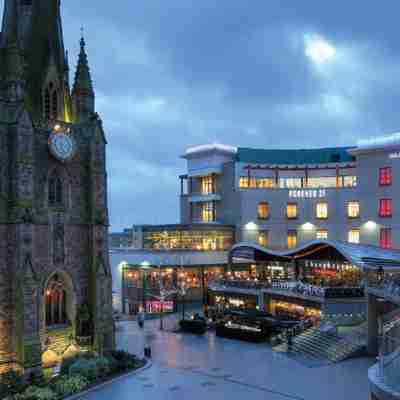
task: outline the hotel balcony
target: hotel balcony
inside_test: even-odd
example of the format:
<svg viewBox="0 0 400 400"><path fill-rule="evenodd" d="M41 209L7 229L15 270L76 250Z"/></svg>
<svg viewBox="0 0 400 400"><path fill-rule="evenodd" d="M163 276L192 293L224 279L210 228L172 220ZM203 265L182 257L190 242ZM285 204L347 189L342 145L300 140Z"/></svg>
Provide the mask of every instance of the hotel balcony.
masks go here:
<svg viewBox="0 0 400 400"><path fill-rule="evenodd" d="M192 193L188 195L187 194L188 200L189 202L194 203L208 202L217 201L221 201L222 199L221 195L216 193L205 193L200 192L196 193Z"/></svg>

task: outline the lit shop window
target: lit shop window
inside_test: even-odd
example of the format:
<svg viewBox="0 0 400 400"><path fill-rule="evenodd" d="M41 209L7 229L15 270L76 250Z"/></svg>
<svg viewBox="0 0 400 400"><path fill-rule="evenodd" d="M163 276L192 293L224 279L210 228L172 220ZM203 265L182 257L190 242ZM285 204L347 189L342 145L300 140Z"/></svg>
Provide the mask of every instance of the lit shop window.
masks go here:
<svg viewBox="0 0 400 400"><path fill-rule="evenodd" d="M289 230L288 233L287 240L287 244L289 249L293 248L297 246L297 231L295 230Z"/></svg>
<svg viewBox="0 0 400 400"><path fill-rule="evenodd" d="M392 215L393 210L392 209L392 199L380 199L379 210L379 216L382 217L391 217Z"/></svg>
<svg viewBox="0 0 400 400"><path fill-rule="evenodd" d="M258 219L268 219L269 217L269 203L265 202L261 202L258 206Z"/></svg>
<svg viewBox="0 0 400 400"><path fill-rule="evenodd" d="M215 217L215 207L213 202L207 202L202 205L202 221L205 222L214 222L216 218Z"/></svg>
<svg viewBox="0 0 400 400"><path fill-rule="evenodd" d="M347 214L349 218L359 218L360 216L360 203L357 201L352 201L348 203L347 208Z"/></svg>
<svg viewBox="0 0 400 400"><path fill-rule="evenodd" d="M317 229L316 235L316 239L319 239L324 240L328 239L328 230L322 229L318 230Z"/></svg>
<svg viewBox="0 0 400 400"><path fill-rule="evenodd" d="M240 177L239 182L239 187L243 189L249 188L256 189L267 189L274 188L275 186L275 180L272 178L266 178L244 177Z"/></svg>
<svg viewBox="0 0 400 400"><path fill-rule="evenodd" d="M351 229L348 233L348 242L351 243L356 243L356 244L360 243L360 230L358 229Z"/></svg>
<svg viewBox="0 0 400 400"><path fill-rule="evenodd" d="M324 202L320 202L316 204L316 217L320 219L327 219L328 217L328 203Z"/></svg>
<svg viewBox="0 0 400 400"><path fill-rule="evenodd" d="M383 248L388 249L392 248L392 229L390 228L381 228L380 233L380 246Z"/></svg>
<svg viewBox="0 0 400 400"><path fill-rule="evenodd" d="M201 180L202 190L202 194L206 195L209 194L215 193L214 186L214 180L212 176L206 176L208 177L203 177Z"/></svg>
<svg viewBox="0 0 400 400"><path fill-rule="evenodd" d="M390 167L384 167L379 169L379 185L384 186L388 186L392 184L392 168Z"/></svg>
<svg viewBox="0 0 400 400"><path fill-rule="evenodd" d="M258 237L258 243L260 246L267 247L269 242L268 231L260 231Z"/></svg>
<svg viewBox="0 0 400 400"><path fill-rule="evenodd" d="M286 214L288 219L296 219L298 216L298 207L297 203L288 203L287 206Z"/></svg>

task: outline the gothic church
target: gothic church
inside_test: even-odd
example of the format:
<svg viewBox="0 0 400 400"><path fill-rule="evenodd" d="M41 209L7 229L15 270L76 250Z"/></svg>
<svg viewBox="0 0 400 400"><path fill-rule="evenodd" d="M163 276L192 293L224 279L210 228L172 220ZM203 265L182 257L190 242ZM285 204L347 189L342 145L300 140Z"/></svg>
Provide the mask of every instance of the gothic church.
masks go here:
<svg viewBox="0 0 400 400"><path fill-rule="evenodd" d="M0 371L15 367L29 374L41 368L46 353L52 359L61 357L72 348L90 347L98 351L114 347L114 327L112 319L112 287L108 251L108 223L106 157L106 141L101 120L95 110L95 97L83 37L81 41L79 58L72 89L70 90L68 56L64 48L60 6L60 0L5 0L2 28L0 35Z"/></svg>

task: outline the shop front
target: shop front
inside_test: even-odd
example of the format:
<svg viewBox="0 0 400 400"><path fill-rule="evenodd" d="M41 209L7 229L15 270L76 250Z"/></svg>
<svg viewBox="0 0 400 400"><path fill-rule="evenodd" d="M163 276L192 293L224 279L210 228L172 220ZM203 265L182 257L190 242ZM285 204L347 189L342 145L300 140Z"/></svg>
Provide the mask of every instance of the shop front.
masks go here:
<svg viewBox="0 0 400 400"><path fill-rule="evenodd" d="M316 322L320 321L322 314L321 307L321 303L305 302L296 302L292 300L286 300L282 298L273 298L268 302L269 306L266 311L277 317L288 317L293 318L299 320L310 319Z"/></svg>
<svg viewBox="0 0 400 400"><path fill-rule="evenodd" d="M235 308L236 309L256 309L258 306L258 299L256 295L244 294L224 292L225 293L215 292L211 292L209 299L210 300L209 305L214 308L218 311Z"/></svg>

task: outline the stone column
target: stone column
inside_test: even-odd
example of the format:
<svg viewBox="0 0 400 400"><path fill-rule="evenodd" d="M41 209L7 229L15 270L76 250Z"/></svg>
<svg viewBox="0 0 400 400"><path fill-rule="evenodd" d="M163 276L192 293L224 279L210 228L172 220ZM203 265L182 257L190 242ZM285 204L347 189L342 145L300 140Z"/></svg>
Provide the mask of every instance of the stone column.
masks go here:
<svg viewBox="0 0 400 400"><path fill-rule="evenodd" d="M368 324L367 331L368 335L367 344L367 351L369 355L374 356L378 355L378 350L379 352L378 345L378 318L377 299L375 295L367 294L367 308Z"/></svg>

